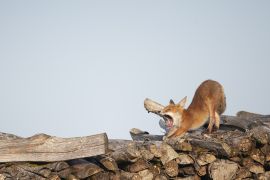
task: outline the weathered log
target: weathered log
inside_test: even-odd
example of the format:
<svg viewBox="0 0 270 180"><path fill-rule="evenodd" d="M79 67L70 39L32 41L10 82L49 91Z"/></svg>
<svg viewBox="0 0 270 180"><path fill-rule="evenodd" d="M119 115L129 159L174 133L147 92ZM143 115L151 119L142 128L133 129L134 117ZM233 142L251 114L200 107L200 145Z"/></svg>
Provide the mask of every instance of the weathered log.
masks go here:
<svg viewBox="0 0 270 180"><path fill-rule="evenodd" d="M119 169L117 164L115 160L109 157L104 157L106 158L102 158L100 161L100 162L107 170L112 171L118 171Z"/></svg>
<svg viewBox="0 0 270 180"><path fill-rule="evenodd" d="M195 170L193 166L183 166L185 167L181 167L180 170L180 174L182 174L184 176L192 176L196 174Z"/></svg>
<svg viewBox="0 0 270 180"><path fill-rule="evenodd" d="M0 162L25 161L34 161L45 162L60 161L79 158L88 157L107 153L108 146L108 142L107 137L105 133L96 135L83 137L69 138L63 138L55 137L44 134L40 134L27 138L21 138L3 139L5 138L0 139Z"/></svg>
<svg viewBox="0 0 270 180"><path fill-rule="evenodd" d="M93 180L111 180L109 179L114 177L112 177L113 175L109 172L101 172L97 173L86 179Z"/></svg>
<svg viewBox="0 0 270 180"><path fill-rule="evenodd" d="M61 180L61 178L57 175L53 174L51 175L46 179L51 180Z"/></svg>
<svg viewBox="0 0 270 180"><path fill-rule="evenodd" d="M179 153L179 154L176 160L179 165L187 165L195 163L194 162L193 158L190 158L192 157L188 155L183 153Z"/></svg>
<svg viewBox="0 0 270 180"><path fill-rule="evenodd" d="M156 162L150 161L152 162L148 162L152 164L151 165L149 169L150 172L151 170L151 172L154 176L154 177L159 175L162 174L163 167L161 165L159 161L154 161Z"/></svg>
<svg viewBox="0 0 270 180"><path fill-rule="evenodd" d="M135 141L162 141L163 139L163 135L152 135L147 132L148 131L142 131L136 128L132 128L130 131L131 138Z"/></svg>
<svg viewBox="0 0 270 180"><path fill-rule="evenodd" d="M247 134L236 130L231 132L225 133L228 136L224 137L223 137L228 145L232 147L236 152L234 153L245 153L249 152L254 144L252 141L251 136Z"/></svg>
<svg viewBox="0 0 270 180"><path fill-rule="evenodd" d="M127 147L128 145L134 142L135 141L130 140L114 139L109 139L109 143L108 147L110 151L117 151ZM139 144L141 142L136 143L138 142L135 143Z"/></svg>
<svg viewBox="0 0 270 180"><path fill-rule="evenodd" d="M164 167L165 169L166 174L170 177L176 177L178 174L179 173L178 168L178 164L175 160L171 160L171 161L165 163Z"/></svg>
<svg viewBox="0 0 270 180"><path fill-rule="evenodd" d="M156 146L158 145L154 144L151 144L147 147L149 147L149 151L155 156L153 157L160 158L162 156L161 149Z"/></svg>
<svg viewBox="0 0 270 180"><path fill-rule="evenodd" d="M228 126L226 127L231 127L231 130L237 129L243 131L248 131L246 130L251 129L252 126L256 126L254 124L256 123L250 119L246 119L238 117L225 115L222 115L221 118L221 127L226 126L224 127Z"/></svg>
<svg viewBox="0 0 270 180"><path fill-rule="evenodd" d="M6 178L7 179L24 179L22 180L31 179L44 180L49 176L51 172L49 170L45 172L46 171L38 171L38 173L37 173L34 171L32 172L25 168L26 165L22 164L19 164L15 163L3 168L0 170L0 174Z"/></svg>
<svg viewBox="0 0 270 180"><path fill-rule="evenodd" d="M142 158L146 160L150 160L157 156L157 158L161 157L161 152L160 148L159 148L162 142L160 141L148 141L144 142L140 141L122 140L109 140L109 147L113 152L110 153L110 156L119 162L120 161L134 162L139 158L143 157Z"/></svg>
<svg viewBox="0 0 270 180"><path fill-rule="evenodd" d="M136 143L134 142L129 142L127 145L120 149L111 153L110 152L110 157L114 159L117 163L125 162L136 162L140 157L141 159L141 154Z"/></svg>
<svg viewBox="0 0 270 180"><path fill-rule="evenodd" d="M145 161L146 160L140 159L134 163L131 164L127 166L127 171L132 173L136 173L143 170L147 169L151 166Z"/></svg>
<svg viewBox="0 0 270 180"><path fill-rule="evenodd" d="M248 178L252 176L251 172L246 168L245 167L241 167L238 171L235 179L243 179Z"/></svg>
<svg viewBox="0 0 270 180"><path fill-rule="evenodd" d="M269 128L265 126L258 126L253 128L252 128L249 132L254 139L255 139L257 143L261 144L265 144L269 143L270 139L270 128Z"/></svg>
<svg viewBox="0 0 270 180"><path fill-rule="evenodd" d="M258 178L260 180L269 180L270 178L270 171L267 171L267 172L260 174Z"/></svg>
<svg viewBox="0 0 270 180"><path fill-rule="evenodd" d="M252 158L248 157L247 157L243 159L242 162L242 166L245 167L251 172L255 174L257 174L264 173L265 171L262 165L256 162L254 162Z"/></svg>
<svg viewBox="0 0 270 180"><path fill-rule="evenodd" d="M95 174L90 177L87 178L87 180L120 180L121 178L120 173L106 172L100 172L96 174Z"/></svg>
<svg viewBox="0 0 270 180"><path fill-rule="evenodd" d="M141 176L140 175L136 173L132 173L124 171L121 171L120 175L120 179L123 180L142 180Z"/></svg>
<svg viewBox="0 0 270 180"><path fill-rule="evenodd" d="M70 180L79 180L79 178L78 178L72 174L71 174L65 179Z"/></svg>
<svg viewBox="0 0 270 180"><path fill-rule="evenodd" d="M117 151L127 147L131 144L135 144L139 147L140 146L146 146L146 145L148 146L152 144L157 145L155 146L160 146L162 143L162 141L138 141L128 140L114 139L110 139L109 142L109 149L112 151Z"/></svg>
<svg viewBox="0 0 270 180"><path fill-rule="evenodd" d="M158 115L160 115L161 110L165 107L164 106L148 98L147 97L144 101L144 105L145 109L149 112L154 113Z"/></svg>
<svg viewBox="0 0 270 180"><path fill-rule="evenodd" d="M230 156L227 157L230 157L235 156L239 154L248 154L254 144L252 141L252 139L249 134L236 130L232 131L228 131L221 130L214 132L206 136L208 138L206 139L212 140L216 142L218 142L222 144L226 144L227 145L225 146L230 148Z"/></svg>
<svg viewBox="0 0 270 180"><path fill-rule="evenodd" d="M126 143L128 144L121 149L124 149L130 147L128 146L136 145L136 149L139 151L140 157L148 161L152 160L155 156L160 156L160 151L158 151L157 144L159 144L162 142L158 142L154 141L155 142L149 141L144 142L140 141L130 141L130 143Z"/></svg>
<svg viewBox="0 0 270 180"><path fill-rule="evenodd" d="M154 180L168 180L166 176L164 175L157 175Z"/></svg>
<svg viewBox="0 0 270 180"><path fill-rule="evenodd" d="M58 162L48 163L41 165L38 166L42 166L51 170L52 171L59 172L61 171L69 168L69 166L67 162L60 161Z"/></svg>
<svg viewBox="0 0 270 180"><path fill-rule="evenodd" d="M268 124L270 121L270 115L264 115L250 112L244 111L240 111L235 115L238 117L244 118L247 119L252 119L259 120L263 122Z"/></svg>
<svg viewBox="0 0 270 180"><path fill-rule="evenodd" d="M21 177L23 173L26 179L26 177L31 178L31 177L40 178L46 178L50 179L51 178L55 178L57 179L55 175L57 175L57 177L63 178L67 178L67 177L71 172L69 165L65 162L61 162L47 163L37 164L25 162L21 162L19 163L12 163L11 165L7 164L0 169L0 175L1 173L5 174L9 174L10 177Z"/></svg>
<svg viewBox="0 0 270 180"><path fill-rule="evenodd" d="M219 141L215 139L209 139L211 138L205 139L204 139L193 137L194 138L189 138L188 141L194 146L200 147L211 151L216 155L219 156L229 157L233 156L233 152L232 149L227 143Z"/></svg>
<svg viewBox="0 0 270 180"><path fill-rule="evenodd" d="M137 157L142 157L146 159L146 160L150 160L154 157L158 157L158 159L161 155L161 153L160 148L158 148L161 144L163 142L159 141L148 141L144 142L142 141L122 140L110 139L109 142L109 149L113 151L109 153L111 155L109 156L114 156L114 159L121 159L120 156L125 156L121 158L127 159L126 158L131 155L127 154L127 153L131 153L135 154L131 157L131 159ZM116 157L119 156L119 158ZM129 150L131 151L126 151Z"/></svg>
<svg viewBox="0 0 270 180"><path fill-rule="evenodd" d="M253 159L248 156L249 157L242 158L241 164L240 165L244 167L247 167L253 164L254 163Z"/></svg>
<svg viewBox="0 0 270 180"><path fill-rule="evenodd" d="M249 171L255 174L260 174L265 172L265 171L262 165L255 163L253 164L252 165L248 167Z"/></svg>
<svg viewBox="0 0 270 180"><path fill-rule="evenodd" d="M234 156L234 157L229 158L229 160L235 162L239 164L242 160L242 158L238 156Z"/></svg>
<svg viewBox="0 0 270 180"><path fill-rule="evenodd" d="M203 153L199 155L197 159L196 159L198 164L201 166L203 166L211 163L215 161L216 159L217 158L213 155L209 153Z"/></svg>
<svg viewBox="0 0 270 180"><path fill-rule="evenodd" d="M71 168L68 168L64 169L58 172L55 172L59 177L63 179L67 179L67 178L71 173Z"/></svg>
<svg viewBox="0 0 270 180"><path fill-rule="evenodd" d="M144 160L149 161L153 159L155 155L154 154L150 152L151 151L147 149L149 149L149 147L145 148L146 147L141 147L140 152L141 155Z"/></svg>
<svg viewBox="0 0 270 180"><path fill-rule="evenodd" d="M161 148L160 146L161 150L161 153L162 155L160 159L163 164L164 165L170 161L178 158L179 156L178 154L172 147L165 143L162 143Z"/></svg>
<svg viewBox="0 0 270 180"><path fill-rule="evenodd" d="M172 146L174 150L181 151L185 151L189 152L192 151L192 147L190 143L186 140L182 140L178 138L169 138L171 139L167 139L166 142L167 143L171 146Z"/></svg>
<svg viewBox="0 0 270 180"><path fill-rule="evenodd" d="M226 180L233 179L235 177L238 170L239 169L238 164L235 163L231 161L227 160L217 160L209 165L208 169L210 176L213 180Z"/></svg>
<svg viewBox="0 0 270 180"><path fill-rule="evenodd" d="M264 145L264 146L260 148L261 152L264 154L265 158L266 161L270 161L270 145L268 144Z"/></svg>
<svg viewBox="0 0 270 180"><path fill-rule="evenodd" d="M244 111L240 111L236 113L236 116L242 118L247 119L257 117L261 117L265 115L250 112Z"/></svg>
<svg viewBox="0 0 270 180"><path fill-rule="evenodd" d="M263 165L264 165L265 161L265 157L261 150L259 149L253 149L250 154L250 156L254 161L258 162Z"/></svg>
<svg viewBox="0 0 270 180"><path fill-rule="evenodd" d="M5 174L0 174L0 180L4 180L8 178L7 177Z"/></svg>
<svg viewBox="0 0 270 180"><path fill-rule="evenodd" d="M97 165L90 162L86 160L82 159L78 159L68 162L71 164L72 174L74 174L77 178L82 179L86 178L103 171L103 169L98 166Z"/></svg>
<svg viewBox="0 0 270 180"><path fill-rule="evenodd" d="M190 133L192 134L186 136L186 139L192 144L194 148L197 147L203 148L212 152L215 156L234 157L238 156L240 154L244 154L248 155L254 143L249 135L243 132L237 130L231 131L226 131L220 130L209 134L199 135L194 133Z"/></svg>
<svg viewBox="0 0 270 180"><path fill-rule="evenodd" d="M196 170L198 175L201 176L205 176L207 173L207 166L201 166Z"/></svg>
<svg viewBox="0 0 270 180"><path fill-rule="evenodd" d="M143 180L153 180L154 176L152 172L147 169L144 170L139 172L139 174L142 179Z"/></svg>
<svg viewBox="0 0 270 180"><path fill-rule="evenodd" d="M195 175L194 176L182 177L178 177L174 179L176 180L200 180L201 178L199 176Z"/></svg>
<svg viewBox="0 0 270 180"><path fill-rule="evenodd" d="M221 126L230 126L234 128L236 128L240 130L245 131L252 130L253 128L262 126L263 127L270 127L270 115L255 116L247 118L244 117L246 116L232 116L222 115L221 118Z"/></svg>

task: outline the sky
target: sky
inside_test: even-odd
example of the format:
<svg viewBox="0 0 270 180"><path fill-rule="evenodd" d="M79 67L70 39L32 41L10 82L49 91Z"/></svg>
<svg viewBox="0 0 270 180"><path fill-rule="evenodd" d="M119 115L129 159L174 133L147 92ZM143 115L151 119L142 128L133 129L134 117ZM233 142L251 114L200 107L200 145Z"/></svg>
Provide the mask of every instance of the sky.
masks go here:
<svg viewBox="0 0 270 180"><path fill-rule="evenodd" d="M109 138L130 139L129 130L133 128L138 128L154 134L162 134L158 124L159 117L145 111L143 104L144 98L150 98L164 105L168 104L169 98L179 102L184 96L188 96L187 105L191 102L194 92L201 82L207 79L218 80L224 87L227 99L227 109L224 114L232 115L241 110L249 111L263 114L270 114L270 71L270 1L239 0L219 1L138 0L134 1L121 0L107 1L100 0L84 1L79 0L75 1L65 0L49 1L31 0L20 1L11 0L7 1L1 0L0 6L0 131L26 137L39 133L44 133L55 136L65 137L84 136L106 132Z"/></svg>

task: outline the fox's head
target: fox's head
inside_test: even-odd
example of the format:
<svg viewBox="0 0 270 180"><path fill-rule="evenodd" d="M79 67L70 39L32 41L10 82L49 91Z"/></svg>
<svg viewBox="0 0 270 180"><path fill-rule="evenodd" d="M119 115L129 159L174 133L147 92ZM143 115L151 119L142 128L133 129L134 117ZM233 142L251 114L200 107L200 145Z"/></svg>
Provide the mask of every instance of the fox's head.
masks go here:
<svg viewBox="0 0 270 180"><path fill-rule="evenodd" d="M184 97L180 102L176 104L171 99L169 105L164 108L160 113L163 117L166 123L167 128L169 128L169 129L175 126L178 127L180 127L182 122L182 115L184 110L184 106L186 102L187 97Z"/></svg>

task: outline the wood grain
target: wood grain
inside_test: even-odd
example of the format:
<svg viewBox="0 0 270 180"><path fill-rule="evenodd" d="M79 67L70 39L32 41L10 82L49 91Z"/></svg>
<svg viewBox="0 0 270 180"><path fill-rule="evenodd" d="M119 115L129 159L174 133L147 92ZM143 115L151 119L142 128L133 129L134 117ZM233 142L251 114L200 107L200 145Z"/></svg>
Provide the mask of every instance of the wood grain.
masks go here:
<svg viewBox="0 0 270 180"><path fill-rule="evenodd" d="M27 138L6 138L2 137L0 140L0 162L36 161L44 162L61 161L66 160L93 156L107 153L108 145L108 139L106 133L83 137L63 138L57 137L44 134L40 134Z"/></svg>

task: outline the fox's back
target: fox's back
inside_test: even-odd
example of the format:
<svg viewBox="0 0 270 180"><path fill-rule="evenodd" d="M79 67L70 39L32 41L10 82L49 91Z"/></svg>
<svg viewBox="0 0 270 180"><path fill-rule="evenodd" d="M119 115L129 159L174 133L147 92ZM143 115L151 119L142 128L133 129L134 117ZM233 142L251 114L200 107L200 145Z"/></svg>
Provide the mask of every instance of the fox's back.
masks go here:
<svg viewBox="0 0 270 180"><path fill-rule="evenodd" d="M222 85L216 81L210 80L206 80L198 87L196 91L192 101L189 107L190 108L196 109L197 108L206 108L207 104L207 103L211 103L212 107L213 105L217 113L221 114L225 111L226 107L226 99Z"/></svg>

